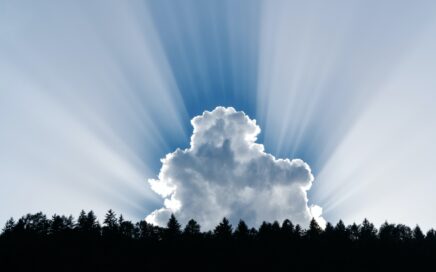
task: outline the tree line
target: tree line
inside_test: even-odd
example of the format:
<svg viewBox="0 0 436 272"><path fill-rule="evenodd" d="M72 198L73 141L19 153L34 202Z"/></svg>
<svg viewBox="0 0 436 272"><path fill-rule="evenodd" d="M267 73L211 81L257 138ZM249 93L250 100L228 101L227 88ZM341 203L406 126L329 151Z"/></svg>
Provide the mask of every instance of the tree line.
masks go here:
<svg viewBox="0 0 436 272"><path fill-rule="evenodd" d="M402 224L391 224L386 222L378 229L366 219L360 224L353 223L347 226L341 221L334 225L328 223L323 230L313 218L306 230L288 219L281 222L263 222L259 228L250 228L242 219L234 226L225 218L211 231L202 231L200 226L193 218L183 227L172 214L165 227L155 226L143 220L135 223L116 215L114 211L108 210L101 225L93 211L86 212L82 210L76 221L73 216L53 215L50 219L44 213L27 214L16 221L12 218L7 221L0 236L0 259L2 263L25 269L38 267L46 262L60 265L71 264L73 268L77 260L93 269L104 267L125 266L136 268L164 270L171 267L182 268L186 265L203 267L202 271L230 268L279 270L285 268L297 269L301 271L310 271L315 269L334 268L339 271L351 268L359 270L387 267L401 269L412 269L432 263L436 258L436 232L432 229L424 233L418 225L412 228Z"/></svg>

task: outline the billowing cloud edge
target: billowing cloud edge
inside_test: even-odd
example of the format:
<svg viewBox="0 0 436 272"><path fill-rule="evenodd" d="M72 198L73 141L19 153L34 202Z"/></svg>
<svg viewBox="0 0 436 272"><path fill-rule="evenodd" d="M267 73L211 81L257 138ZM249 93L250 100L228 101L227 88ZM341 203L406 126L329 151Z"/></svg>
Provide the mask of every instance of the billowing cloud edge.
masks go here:
<svg viewBox="0 0 436 272"><path fill-rule="evenodd" d="M162 165L157 179L148 179L152 190L164 199L163 207L152 212L146 217L146 221L158 225L165 225L169 217L173 212L183 224L192 218L199 222L203 229L211 229L225 216L235 223L240 219L245 220L249 225L258 226L263 221L269 221L289 219L295 223L306 226L311 219L315 218L320 226L324 227L326 223L322 216L322 207L315 205L308 206L307 192L311 187L314 180L309 165L300 159L278 159L264 151L264 145L257 143L257 136L261 131L255 120L249 118L243 111L237 111L232 107L218 107L211 111L205 111L191 120L193 131L189 147L185 149L178 149L161 159Z"/></svg>

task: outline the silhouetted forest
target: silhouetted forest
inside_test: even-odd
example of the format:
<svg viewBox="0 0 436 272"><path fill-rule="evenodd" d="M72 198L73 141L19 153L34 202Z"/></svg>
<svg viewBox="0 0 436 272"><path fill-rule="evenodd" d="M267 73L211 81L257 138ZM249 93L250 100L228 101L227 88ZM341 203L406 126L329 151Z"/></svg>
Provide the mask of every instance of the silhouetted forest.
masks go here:
<svg viewBox="0 0 436 272"><path fill-rule="evenodd" d="M131 268L137 271L157 270L202 271L233 271L237 270L272 271L312 271L316 270L351 271L407 270L412 271L435 269L436 253L436 232L432 229L425 233L417 226L413 228L400 224L385 223L378 229L366 219L360 224L345 225L341 220L335 225L328 223L324 231L313 219L308 228L304 229L288 220L281 222L264 222L258 229L250 228L242 220L234 227L225 217L212 231L202 232L199 224L193 218L183 227L172 215L165 228L155 226L143 221L133 223L109 210L101 226L94 213L82 211L76 220L71 216L55 215L48 219L43 213L27 214L16 221L12 218L6 222L0 237L0 267L34 271L41 269L64 271L83 270L115 270L126 271Z"/></svg>

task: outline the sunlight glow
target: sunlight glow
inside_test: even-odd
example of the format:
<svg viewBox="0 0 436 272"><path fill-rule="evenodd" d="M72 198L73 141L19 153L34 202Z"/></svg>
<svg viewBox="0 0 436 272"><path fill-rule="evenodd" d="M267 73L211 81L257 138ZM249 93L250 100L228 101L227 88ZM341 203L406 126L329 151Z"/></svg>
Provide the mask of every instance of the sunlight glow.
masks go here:
<svg viewBox="0 0 436 272"><path fill-rule="evenodd" d="M187 113L160 45L146 7L137 3L133 5L117 5L106 2L96 6L72 2L66 6L60 3L42 2L40 6L24 5L18 7L11 4L3 4L0 13L0 32L8 35L8 39L0 42L0 72L3 76L0 82L0 151L0 179L3 185L0 195L2 201L1 218L43 210L50 213L78 213L82 208L93 209L101 215L109 208L121 210L128 216L138 218L144 216L144 209L158 203L156 196L148 187L146 178L153 175L152 164L157 165L156 154L164 153L169 147L167 134L182 139L186 137L182 120L187 119ZM36 19L31 14L40 15ZM144 202L150 203L144 208Z"/></svg>
<svg viewBox="0 0 436 272"><path fill-rule="evenodd" d="M309 197L321 205L327 219L334 222L342 218L351 223L368 217L380 225L386 219L414 224L418 222L427 226L436 219L427 217L430 212L421 212L433 205L421 207L423 198L427 204L434 201L428 190L435 184L428 181L433 175L430 169L422 166L435 161L434 148L425 145L431 142L430 138L436 131L434 120L435 111L428 101L434 101L436 82L428 71L434 70L436 61L434 52L435 36L434 4L422 3L411 7L411 3L399 1L392 5L385 2L359 1L309 2L279 1L281 4L265 2L262 9L257 117L264 130L263 140L267 149L275 150L277 155L299 157L308 162L314 171L315 181ZM410 204L404 204L404 200L412 197ZM406 22L403 18L415 18Z"/></svg>
<svg viewBox="0 0 436 272"><path fill-rule="evenodd" d="M219 106L232 107L247 113L262 129L258 142L278 158L300 158L310 165L316 179L308 196L310 203L320 204L312 213L322 212L327 221L360 221L366 217L378 224L387 219L408 224L435 225L434 206L436 149L432 143L436 137L435 79L436 61L436 1L289 1L285 0L269 1L127 1L95 1L38 1L37 5L31 1L0 1L0 200L0 223L11 217L41 210L47 213L76 214L82 209L94 209L99 216L110 207L136 220L161 206L163 201L151 190L147 180L156 178L161 166L160 158L178 148L186 148L191 131L190 120L202 112Z"/></svg>

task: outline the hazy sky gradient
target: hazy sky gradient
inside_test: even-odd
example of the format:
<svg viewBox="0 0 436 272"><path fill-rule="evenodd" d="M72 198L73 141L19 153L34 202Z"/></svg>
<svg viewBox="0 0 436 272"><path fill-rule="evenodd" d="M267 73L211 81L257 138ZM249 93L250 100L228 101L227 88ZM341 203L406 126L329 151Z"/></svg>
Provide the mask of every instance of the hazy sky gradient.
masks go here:
<svg viewBox="0 0 436 272"><path fill-rule="evenodd" d="M128 218L139 220L163 203L150 189L146 179L157 177L161 157L178 147L187 148L192 130L189 122L192 117L218 106L232 106L256 119L262 130L259 140L268 152L280 157L301 158L311 166L315 179L308 200L323 207L325 219L335 222L341 217L348 223L368 218L378 224L385 220L436 227L435 205L436 175L432 171L436 162L436 106L436 2L431 1L93 1L0 1L0 221L29 212L66 213L77 215L80 209L95 209L100 218L109 207L124 213Z"/></svg>

